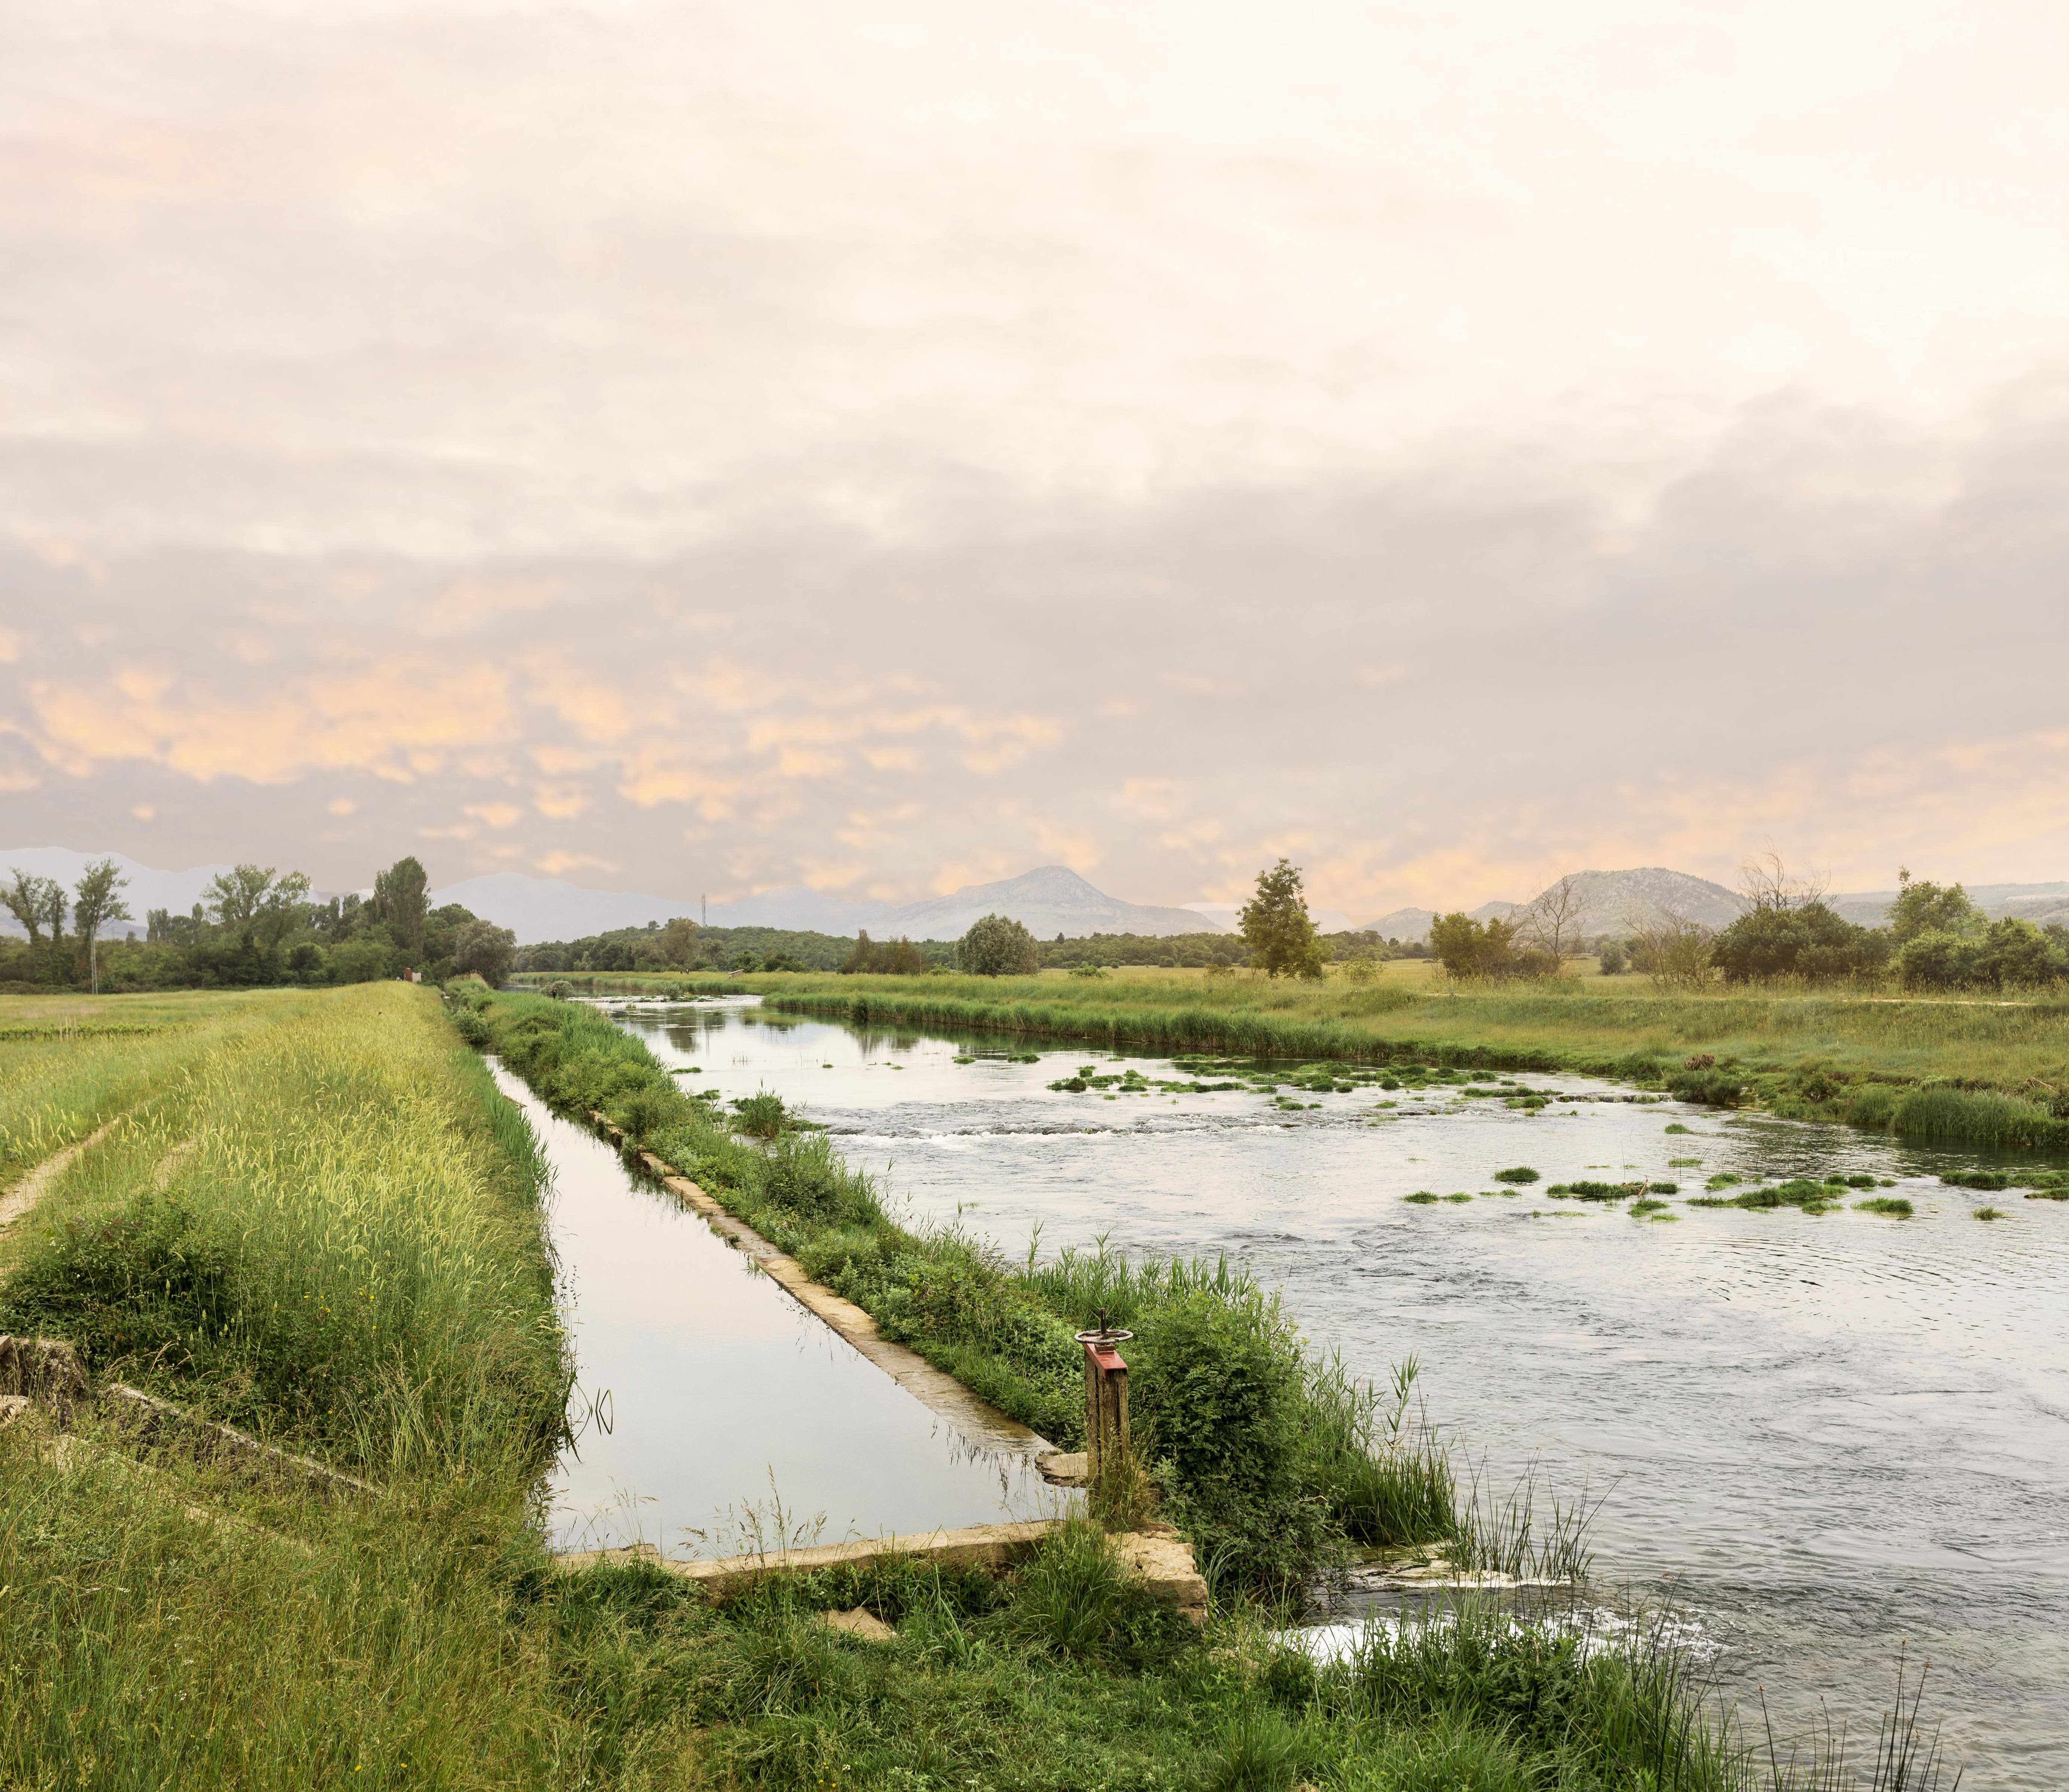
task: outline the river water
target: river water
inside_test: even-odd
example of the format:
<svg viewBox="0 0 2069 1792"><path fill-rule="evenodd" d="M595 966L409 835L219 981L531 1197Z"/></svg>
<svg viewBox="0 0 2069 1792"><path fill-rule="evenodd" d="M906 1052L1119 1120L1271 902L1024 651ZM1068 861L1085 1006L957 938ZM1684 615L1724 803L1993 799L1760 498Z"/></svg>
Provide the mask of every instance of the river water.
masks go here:
<svg viewBox="0 0 2069 1792"><path fill-rule="evenodd" d="M1050 1047L968 1034L857 1029L726 1001L621 1014L663 1062L729 1098L768 1088L833 1131L838 1147L920 1219L961 1219L1018 1255L1039 1224L1043 1253L1102 1235L1125 1251L1226 1252L1283 1294L1310 1337L1375 1378L1412 1352L1431 1418L1497 1484L1535 1466L1541 1486L1594 1501L1596 1582L1657 1598L1663 1585L1701 1636L1723 1691L1747 1705L1761 1689L1784 1730L1823 1706L1870 1732L1893 1686L1898 1650L1932 1663L1926 1704L1979 1792L2069 1786L2069 1205L1945 1186L1941 1172L2002 1164L1854 1131L1665 1104L1557 1100L1534 1112L1447 1092L1301 1092L1295 1111L1250 1092L1108 1096L1048 1089L1082 1066L1173 1079L1169 1062ZM1764 1177L1845 1171L1893 1178L1916 1217L1694 1209L1685 1200L1716 1172ZM1679 1184L1667 1222L1501 1187L1494 1169L1536 1166L1545 1181L1656 1179ZM1530 1088L1579 1096L1624 1093L1577 1079L1528 1075ZM1401 1198L1419 1190L1473 1198L1419 1206Z"/></svg>

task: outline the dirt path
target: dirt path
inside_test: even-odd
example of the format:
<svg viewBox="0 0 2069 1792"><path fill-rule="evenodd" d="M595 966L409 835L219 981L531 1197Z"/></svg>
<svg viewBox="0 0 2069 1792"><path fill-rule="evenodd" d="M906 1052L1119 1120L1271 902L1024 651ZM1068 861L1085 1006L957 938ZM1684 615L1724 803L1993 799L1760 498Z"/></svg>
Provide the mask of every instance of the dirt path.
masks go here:
<svg viewBox="0 0 2069 1792"><path fill-rule="evenodd" d="M15 1187L0 1196L0 1232L4 1232L36 1204L47 1188L78 1157L104 1140L123 1117L118 1115L84 1139L58 1151L32 1169Z"/></svg>

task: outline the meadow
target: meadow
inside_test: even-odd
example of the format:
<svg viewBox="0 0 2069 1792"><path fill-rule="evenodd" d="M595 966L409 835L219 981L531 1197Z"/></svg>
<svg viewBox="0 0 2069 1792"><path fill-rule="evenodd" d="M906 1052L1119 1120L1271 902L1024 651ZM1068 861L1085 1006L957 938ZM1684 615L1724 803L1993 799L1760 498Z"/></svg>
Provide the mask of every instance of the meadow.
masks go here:
<svg viewBox="0 0 2069 1792"><path fill-rule="evenodd" d="M835 1272L912 1249L924 1260L900 1287L930 1317L914 1332L980 1366L1022 1318L1099 1298L1164 1330L1164 1361L1199 1370L1162 1396L1180 1515L1243 1522L1234 1469L1198 1447L1214 1425L1248 1435L1338 1524L1451 1522L1449 1512L1358 1512L1372 1406L1296 1353L1261 1296L1216 1267L1128 1265L1096 1252L1031 1278L984 1264L956 1241L893 1238L822 1140L765 1114L695 1112L624 1034L573 1006L473 991L447 1007L428 990L386 982L333 991L178 999L154 1010L97 1003L67 1040L36 1037L18 1002L0 1006L0 1100L76 1139L113 1121L0 1239L0 1329L69 1339L100 1384L120 1378L365 1480L364 1492L139 1437L85 1406L67 1431L39 1408L0 1425L0 1784L8 1787L983 1787L1471 1788L1499 1792L1643 1786L1737 1792L1756 1782L1668 1645L1594 1650L1578 1628L1520 1627L1479 1605L1413 1619L1341 1663L1317 1664L1279 1641L1224 1562L1222 1601L1201 1635L1124 1578L1096 1527L1080 1524L1003 1580L892 1563L765 1584L721 1606L666 1573L637 1563L557 1574L543 1545L541 1472L558 1446L569 1368L541 1218L546 1174L523 1117L498 1096L468 1039L504 1045L565 1105L598 1104ZM888 1645L839 1635L816 1616L860 1603L899 1628ZM982 1294L994 1271L1018 1304Z"/></svg>
<svg viewBox="0 0 2069 1792"><path fill-rule="evenodd" d="M1162 1052L1210 1051L1298 1060L1415 1061L1469 1067L1583 1073L1666 1090L1684 1098L1894 1130L1903 1135L2007 1148L2069 1145L2069 1001L1867 997L1796 986L1661 992L1638 978L1589 975L1479 986L1450 985L1424 963L1398 961L1369 983L1336 974L1318 982L1184 971L1117 971L1095 979L1047 972L1034 978L761 976L586 978L598 991L757 992L774 1008L888 1023L995 1030Z"/></svg>

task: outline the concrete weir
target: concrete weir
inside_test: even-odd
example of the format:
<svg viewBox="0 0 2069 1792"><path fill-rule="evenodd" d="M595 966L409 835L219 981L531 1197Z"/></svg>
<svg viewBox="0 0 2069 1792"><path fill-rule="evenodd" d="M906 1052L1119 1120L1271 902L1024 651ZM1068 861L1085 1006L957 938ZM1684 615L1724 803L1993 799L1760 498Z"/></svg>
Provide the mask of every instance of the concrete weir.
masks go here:
<svg viewBox="0 0 2069 1792"><path fill-rule="evenodd" d="M645 1563L703 1588L718 1598L730 1597L773 1574L805 1574L894 1553L940 1566L1001 1572L1035 1550L1055 1527L1055 1521L1034 1521L775 1551L720 1559L677 1560L665 1558L651 1545L571 1552L556 1559L563 1574L610 1564ZM1140 1532L1116 1534L1108 1540L1125 1572L1194 1623L1205 1622L1208 1588L1195 1566L1190 1545L1168 1527L1158 1525Z"/></svg>

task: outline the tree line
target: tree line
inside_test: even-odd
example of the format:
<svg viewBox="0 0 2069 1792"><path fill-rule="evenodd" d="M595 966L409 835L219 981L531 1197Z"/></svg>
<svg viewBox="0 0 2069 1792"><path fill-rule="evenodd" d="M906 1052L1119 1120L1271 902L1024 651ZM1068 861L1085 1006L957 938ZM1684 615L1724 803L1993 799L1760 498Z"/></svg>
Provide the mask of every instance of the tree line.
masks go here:
<svg viewBox="0 0 2069 1792"><path fill-rule="evenodd" d="M1452 978L1497 981L1557 974L1569 959L1593 951L1603 974L1643 974L1661 987L1687 988L1773 982L1896 986L1912 991L2042 988L2069 984L2069 928L2010 917L1991 920L1958 883L1943 884L1899 872L1899 891L1883 925L1867 927L1832 910L1818 882L1791 877L1778 858L1771 856L1742 872L1742 913L1719 929L1665 910L1629 918L1622 933L1588 940L1579 931L1580 904L1575 878L1565 878L1516 916L1478 920L1460 912L1440 916L1431 926L1431 949Z"/></svg>
<svg viewBox="0 0 2069 1792"><path fill-rule="evenodd" d="M515 936L458 904L430 906L426 872L415 857L405 857L376 876L371 895L315 899L306 874L245 863L216 876L189 913L148 909L141 938L132 927L120 940L103 937L110 927L136 919L122 893L129 881L112 859L91 864L74 888L11 867L0 898L28 938L0 941L0 990L18 992L65 987L119 993L161 989L340 985L399 977L412 972L431 982L471 973L500 983L516 957Z"/></svg>

